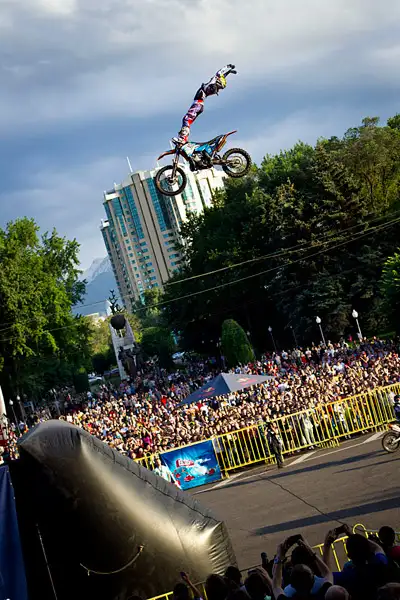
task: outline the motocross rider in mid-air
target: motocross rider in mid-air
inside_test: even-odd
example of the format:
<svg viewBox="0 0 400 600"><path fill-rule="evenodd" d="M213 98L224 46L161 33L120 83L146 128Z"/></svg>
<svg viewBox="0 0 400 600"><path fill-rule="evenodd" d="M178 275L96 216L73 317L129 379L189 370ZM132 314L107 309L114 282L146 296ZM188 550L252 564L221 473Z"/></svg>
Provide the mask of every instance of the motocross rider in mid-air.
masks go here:
<svg viewBox="0 0 400 600"><path fill-rule="evenodd" d="M236 74L235 67L233 64L228 64L227 66L221 69L206 83L202 84L196 93L192 104L187 112L183 117L181 130L179 132L178 137L171 139L176 144L183 145L187 143L189 139L191 125L204 110L204 102L207 97L214 95L218 95L219 91L226 87L226 76L230 73Z"/></svg>

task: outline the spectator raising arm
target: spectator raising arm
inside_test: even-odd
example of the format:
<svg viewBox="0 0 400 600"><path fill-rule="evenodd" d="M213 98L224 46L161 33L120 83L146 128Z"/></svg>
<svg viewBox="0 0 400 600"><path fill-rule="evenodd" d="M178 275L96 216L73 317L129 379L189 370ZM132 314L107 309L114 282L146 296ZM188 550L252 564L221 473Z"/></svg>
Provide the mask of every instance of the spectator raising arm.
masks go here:
<svg viewBox="0 0 400 600"><path fill-rule="evenodd" d="M202 598L201 594L198 589L191 581L188 576L185 572L181 572L181 577L182 579L186 584L192 592L195 599L200 599Z"/></svg>
<svg viewBox="0 0 400 600"><path fill-rule="evenodd" d="M348 536L352 534L351 528L346 525L328 531L325 538L323 549L323 561L330 569L332 572L332 545L341 534Z"/></svg>
<svg viewBox="0 0 400 600"><path fill-rule="evenodd" d="M314 562L320 574L321 578L325 579L326 582L333 583L333 576L332 571L329 566L313 549L303 537L298 543L306 550L308 551Z"/></svg>
<svg viewBox="0 0 400 600"><path fill-rule="evenodd" d="M283 564L286 560L286 541L283 543L278 545L274 562L273 572L272 587L273 595L276 600L281 596L284 596L284 592L282 586L282 578Z"/></svg>

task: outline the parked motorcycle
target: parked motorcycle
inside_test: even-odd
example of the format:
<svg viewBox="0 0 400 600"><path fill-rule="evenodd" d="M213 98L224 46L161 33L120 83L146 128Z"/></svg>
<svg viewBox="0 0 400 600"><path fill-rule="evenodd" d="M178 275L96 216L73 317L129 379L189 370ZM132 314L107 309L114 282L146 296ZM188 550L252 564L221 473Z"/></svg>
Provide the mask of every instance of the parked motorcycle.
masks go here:
<svg viewBox="0 0 400 600"><path fill-rule="evenodd" d="M389 453L395 452L399 449L400 445L400 424L389 424L389 428L390 430L386 433L382 439L382 446L385 451Z"/></svg>
<svg viewBox="0 0 400 600"><path fill-rule="evenodd" d="M188 142L182 145L179 142L172 140L176 147L160 155L157 160L159 160L168 155L174 155L173 165L168 165L160 169L157 173L155 179L156 188L164 195L169 196L174 196L182 193L186 187L187 181L186 173L179 165L179 160L181 156L188 162L192 171L196 171L208 169L214 166L221 166L224 172L229 176L233 178L241 178L249 172L252 163L250 155L244 150L240 148L231 148L221 157L219 153L226 143L227 137L237 132L235 130L226 134L220 135L206 143L195 143Z"/></svg>

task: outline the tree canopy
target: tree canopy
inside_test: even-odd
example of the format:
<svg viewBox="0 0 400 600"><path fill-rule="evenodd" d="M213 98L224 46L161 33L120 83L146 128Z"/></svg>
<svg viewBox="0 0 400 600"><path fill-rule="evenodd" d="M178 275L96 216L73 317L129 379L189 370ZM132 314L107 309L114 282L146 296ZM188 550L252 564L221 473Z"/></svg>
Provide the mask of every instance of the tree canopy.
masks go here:
<svg viewBox="0 0 400 600"><path fill-rule="evenodd" d="M381 283L381 287L384 299L384 308L387 310L393 324L397 331L400 332L400 248L399 251L395 253L386 260L383 270Z"/></svg>
<svg viewBox="0 0 400 600"><path fill-rule="evenodd" d="M222 325L222 347L223 353L230 367L233 367L239 364L246 364L254 359L254 353L246 333L238 323L232 319L226 319Z"/></svg>
<svg viewBox="0 0 400 600"><path fill-rule="evenodd" d="M79 246L76 240L70 241L59 236L55 230L50 234L39 235L39 228L32 219L25 218L9 223L5 229L0 229L0 382L9 394L39 394L56 385L72 381L75 372L88 366L90 354L88 341L90 328L86 319L72 315L71 307L82 300L85 290L85 284L78 281L79 269L78 253Z"/></svg>
<svg viewBox="0 0 400 600"><path fill-rule="evenodd" d="M365 118L360 126L348 130L342 138L321 139L313 146L299 142L294 147L275 156L266 155L259 167L254 167L249 176L241 180L228 181L225 190L217 194L212 205L200 215L192 215L182 228L184 265L166 288L164 316L172 329L182 333L183 348L215 352L223 321L231 317L251 332L252 342L260 351L272 347L267 325L273 323L277 344L292 344L294 332L299 342L305 345L318 337L315 315L321 316L326 337L336 339L349 334L355 335L355 323L351 316L352 307L358 310L366 333L377 333L391 327L384 309L380 281L383 266L399 238L400 207L399 202L400 168L400 116L395 116L382 126L377 118Z"/></svg>

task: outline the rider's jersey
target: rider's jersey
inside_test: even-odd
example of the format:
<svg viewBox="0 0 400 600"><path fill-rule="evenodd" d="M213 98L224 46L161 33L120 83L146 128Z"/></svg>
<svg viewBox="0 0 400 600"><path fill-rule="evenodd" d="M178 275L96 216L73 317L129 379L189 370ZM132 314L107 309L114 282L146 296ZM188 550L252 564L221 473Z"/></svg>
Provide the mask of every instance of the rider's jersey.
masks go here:
<svg viewBox="0 0 400 600"><path fill-rule="evenodd" d="M218 94L219 90L226 88L226 81L225 74L231 69L227 66L217 72L207 83L203 83L195 95L194 100L203 100L207 97L213 95Z"/></svg>

